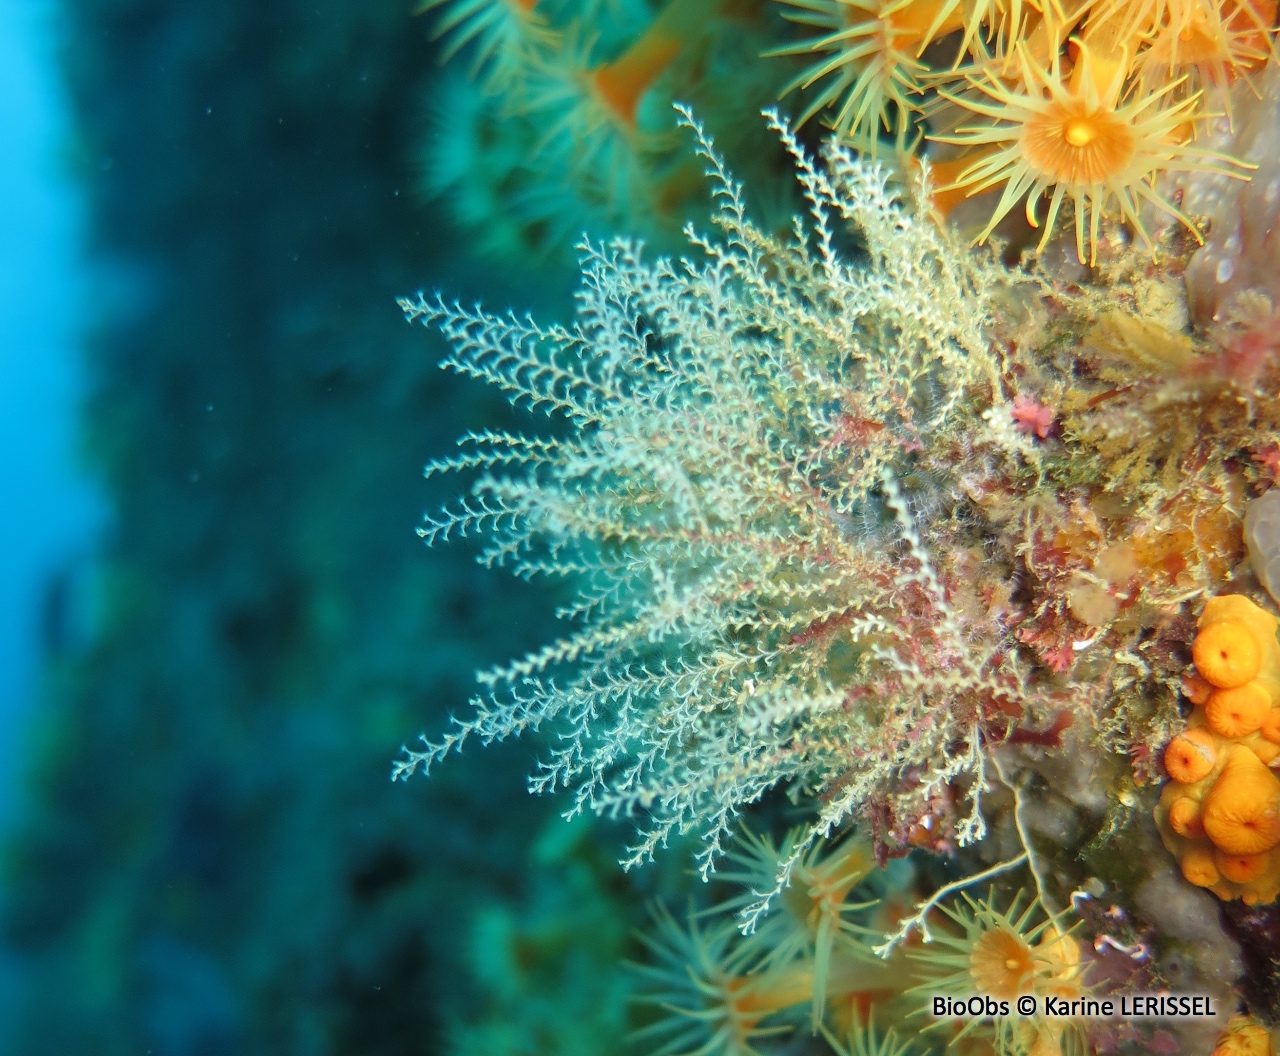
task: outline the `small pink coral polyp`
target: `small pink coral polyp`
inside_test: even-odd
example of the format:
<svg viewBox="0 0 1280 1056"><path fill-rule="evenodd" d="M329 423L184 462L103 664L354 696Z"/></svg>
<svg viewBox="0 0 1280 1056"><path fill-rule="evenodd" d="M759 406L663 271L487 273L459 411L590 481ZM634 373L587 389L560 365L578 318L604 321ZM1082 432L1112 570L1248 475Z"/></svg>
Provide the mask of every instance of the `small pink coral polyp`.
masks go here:
<svg viewBox="0 0 1280 1056"><path fill-rule="evenodd" d="M1280 644L1275 636L1280 620L1240 594L1210 599L1202 613L1193 645L1193 661L1205 691L1195 694L1196 705L1185 730L1171 741L1164 756L1169 779L1154 814L1165 846L1176 856L1185 879L1227 900L1239 898L1249 905L1272 902L1280 895L1280 779L1269 767L1280 758Z"/></svg>

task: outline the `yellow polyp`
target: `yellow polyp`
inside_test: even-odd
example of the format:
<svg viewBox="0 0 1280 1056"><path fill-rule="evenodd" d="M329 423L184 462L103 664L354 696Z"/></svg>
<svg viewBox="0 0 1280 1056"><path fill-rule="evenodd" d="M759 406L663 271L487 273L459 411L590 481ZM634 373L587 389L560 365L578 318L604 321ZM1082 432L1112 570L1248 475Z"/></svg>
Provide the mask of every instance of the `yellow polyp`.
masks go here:
<svg viewBox="0 0 1280 1056"><path fill-rule="evenodd" d="M1012 999L1025 992L1036 971L1035 953L1025 939L1011 928L996 927L982 933L973 944L969 959L969 972L978 990L998 998Z"/></svg>
<svg viewBox="0 0 1280 1056"><path fill-rule="evenodd" d="M1034 62L1043 67L1048 66L1075 25L1075 18L1065 23L1052 16L1039 16L1032 25L1028 25L1020 43L1025 52ZM1008 60L1013 58L1011 49L1004 70L1005 75L1012 75L1016 73L1015 64Z"/></svg>
<svg viewBox="0 0 1280 1056"><path fill-rule="evenodd" d="M1189 839L1203 839L1205 834L1201 819L1199 804L1189 797L1183 797L1174 801L1169 807L1168 818L1169 825L1179 835Z"/></svg>
<svg viewBox="0 0 1280 1056"><path fill-rule="evenodd" d="M1210 624L1202 629L1193 643L1193 660L1199 673L1214 686L1223 689L1237 688L1253 680L1261 670L1262 650L1256 637L1247 625L1240 621L1232 619Z"/></svg>
<svg viewBox="0 0 1280 1056"><path fill-rule="evenodd" d="M1033 196L1028 196L1025 205L1025 216L1028 224L1031 228L1039 230L1040 225L1036 213L1036 208L1039 200Z"/></svg>
<svg viewBox="0 0 1280 1056"><path fill-rule="evenodd" d="M1246 884L1262 875L1270 860L1267 853L1248 855L1230 855L1218 850L1215 853L1215 865L1222 876L1233 883Z"/></svg>
<svg viewBox="0 0 1280 1056"><path fill-rule="evenodd" d="M967 153L956 158L941 160L930 159L929 172L933 189L930 195L931 205L941 218L945 218L960 204L971 196L971 192L963 185L955 184L957 178L976 161L992 153L993 148L978 149L971 153ZM917 169L919 162L914 162Z"/></svg>
<svg viewBox="0 0 1280 1056"><path fill-rule="evenodd" d="M1184 878L1195 886L1210 887L1217 883L1221 877L1214 860L1214 855L1210 849L1202 847L1192 847L1184 853L1179 863Z"/></svg>
<svg viewBox="0 0 1280 1056"><path fill-rule="evenodd" d="M1122 36L1118 20L1103 20L1101 29L1096 29L1097 23L1091 19L1086 25L1081 38L1073 38L1079 53L1077 62L1072 70L1069 84L1072 95L1095 97L1104 109L1113 109L1119 101L1132 59L1132 51Z"/></svg>
<svg viewBox="0 0 1280 1056"><path fill-rule="evenodd" d="M1203 821L1206 834L1216 847L1230 855L1256 855L1270 850L1280 842L1280 780L1246 747L1232 745L1220 776L1206 795L1203 810Z"/></svg>
<svg viewBox="0 0 1280 1056"><path fill-rule="evenodd" d="M1173 780L1183 784L1191 784L1204 778L1213 770L1216 760L1216 749L1212 733L1202 728L1188 730L1173 739L1165 752L1164 760L1166 769Z"/></svg>
<svg viewBox="0 0 1280 1056"><path fill-rule="evenodd" d="M1069 935L1063 933L1056 923L1046 928L1037 945L1038 953L1046 960L1057 967L1052 976L1059 981L1072 981L1078 978L1081 955L1079 943Z"/></svg>
<svg viewBox="0 0 1280 1056"><path fill-rule="evenodd" d="M975 244L986 241L1014 207L1023 206L1029 225L1042 230L1036 251L1042 251L1052 238L1065 206L1073 213L1077 256L1082 263L1095 264L1103 219L1109 214L1127 222L1154 256L1156 249L1138 203L1150 203L1179 221L1196 238L1195 222L1161 191L1153 176L1161 170L1215 171L1243 177L1244 164L1211 151L1170 141L1169 130L1181 121L1198 119L1198 97L1172 97L1162 106L1152 106L1152 99L1125 90L1135 41L1100 39L1095 31L1093 43L1073 38L1077 61L1070 67L1051 32L1048 63L1037 62L1024 40L1013 41L1006 54L975 64L980 73L967 73L968 90L939 89L939 96L961 119L965 110L980 120L929 134L930 141L964 147L997 146L989 158L977 160L957 177L956 184L969 187L973 194L1004 188L984 228L974 238Z"/></svg>
<svg viewBox="0 0 1280 1056"><path fill-rule="evenodd" d="M1277 14L1277 0L1243 0L1237 6L1235 11L1227 21L1229 31L1242 34L1238 40L1238 50L1246 56L1240 64L1244 70L1252 70L1265 66L1269 59L1276 57L1276 51L1272 37L1266 28L1275 26Z"/></svg>
<svg viewBox="0 0 1280 1056"><path fill-rule="evenodd" d="M737 1016L753 1025L766 1016L811 1001L813 994L813 972L805 968L790 968L731 979L725 986L726 995Z"/></svg>
<svg viewBox="0 0 1280 1056"><path fill-rule="evenodd" d="M592 78L602 101L627 125L634 128L639 102L682 50L686 39L708 15L708 4L702 0L683 0L668 4L643 35L618 58L597 70Z"/></svg>
<svg viewBox="0 0 1280 1056"><path fill-rule="evenodd" d="M1214 597L1207 602L1197 624L1201 635L1213 624L1230 621L1244 625L1251 631L1261 651L1261 667L1254 677L1271 696L1273 702L1280 702L1280 644L1276 637L1280 624L1279 619L1244 596L1236 594ZM1214 680L1205 675L1208 682Z"/></svg>
<svg viewBox="0 0 1280 1056"><path fill-rule="evenodd" d="M918 57L931 42L966 27L963 6L951 0L912 0L912 2L895 5L886 10L883 17L887 20L895 36L895 44L905 49L915 49Z"/></svg>
<svg viewBox="0 0 1280 1056"><path fill-rule="evenodd" d="M595 86L601 97L620 119L629 126L634 127L640 100L682 48L682 40L661 33L651 34L647 33L620 58L597 71L594 76Z"/></svg>
<svg viewBox="0 0 1280 1056"><path fill-rule="evenodd" d="M1234 739L1244 737L1260 729L1271 709L1271 695L1254 680L1243 685L1230 689L1217 689L1211 695L1205 707L1205 715L1210 728L1221 736Z"/></svg>
<svg viewBox="0 0 1280 1056"><path fill-rule="evenodd" d="M1265 716L1260 728L1260 732L1263 738L1269 742L1280 745L1280 708L1274 708Z"/></svg>

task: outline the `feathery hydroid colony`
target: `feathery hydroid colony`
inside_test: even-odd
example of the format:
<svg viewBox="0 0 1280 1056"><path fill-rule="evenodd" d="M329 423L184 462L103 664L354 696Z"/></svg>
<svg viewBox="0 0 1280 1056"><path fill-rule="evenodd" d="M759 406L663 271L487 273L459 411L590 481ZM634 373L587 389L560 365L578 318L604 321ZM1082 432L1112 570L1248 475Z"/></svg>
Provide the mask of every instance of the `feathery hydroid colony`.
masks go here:
<svg viewBox="0 0 1280 1056"><path fill-rule="evenodd" d="M426 540L483 529L492 539L486 560L511 562L520 573L579 574L588 585L571 612L583 629L483 679L493 694L443 740L408 756L403 771L433 762L473 733L490 740L554 718L568 725L566 745L545 766L536 787L574 786L577 808L642 816L646 835L631 859L639 862L674 831L702 828L708 869L740 808L782 780L828 799L820 817L780 868L789 873L819 835L877 798L902 817L919 815L936 789L966 772L981 773L983 730L1038 713L1003 629L933 568L895 475L913 450L934 445L973 401L985 408L1000 398L999 366L984 337L997 271L959 251L927 218L900 210L880 174L833 144L825 171L814 167L784 129L812 204L815 229L778 242L750 223L738 189L702 140L714 173L723 243L693 239L703 262L646 262L631 242L588 248L576 326L548 328L422 298L403 304L410 317L437 324L454 347L448 366L499 384L517 400L559 412L573 429L565 439L541 441L489 434L468 438L478 449L434 468L524 467L522 477L481 476L470 499L424 526ZM849 264L832 247L839 218L856 226L867 243L867 261ZM981 834L977 780L962 839ZM909 788L897 776L913 759L925 765Z"/></svg>

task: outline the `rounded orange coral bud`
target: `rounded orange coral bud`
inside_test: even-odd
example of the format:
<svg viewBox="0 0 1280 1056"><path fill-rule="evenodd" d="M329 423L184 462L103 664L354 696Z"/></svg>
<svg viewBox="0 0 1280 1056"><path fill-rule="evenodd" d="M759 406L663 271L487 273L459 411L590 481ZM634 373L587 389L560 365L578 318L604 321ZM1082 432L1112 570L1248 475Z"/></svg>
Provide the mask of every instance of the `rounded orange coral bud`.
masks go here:
<svg viewBox="0 0 1280 1056"><path fill-rule="evenodd" d="M1210 1056L1272 1056L1273 1050L1270 1031L1256 1020L1249 1016L1237 1014L1231 1018L1225 1031L1219 1036L1217 1046Z"/></svg>
<svg viewBox="0 0 1280 1056"><path fill-rule="evenodd" d="M1280 780L1245 746L1233 746L1229 753L1222 771L1205 799L1202 816L1206 833L1218 849L1232 855L1256 855L1269 850L1280 843Z"/></svg>
<svg viewBox="0 0 1280 1056"><path fill-rule="evenodd" d="M1202 839L1206 835L1201 820L1199 804L1189 797L1183 797L1173 801L1168 810L1168 823L1175 833L1189 839Z"/></svg>
<svg viewBox="0 0 1280 1056"><path fill-rule="evenodd" d="M1218 688L1236 688L1253 680L1261 670L1262 654L1258 641L1248 626L1238 620L1223 620L1204 627L1193 641L1193 660L1200 675Z"/></svg>
<svg viewBox="0 0 1280 1056"><path fill-rule="evenodd" d="M1270 855L1266 853L1251 855L1231 855L1218 850L1214 856L1215 864L1222 876L1233 883L1246 884L1261 875L1269 863Z"/></svg>
<svg viewBox="0 0 1280 1056"><path fill-rule="evenodd" d="M1271 695L1255 681L1230 689L1218 689L1213 692L1206 705L1205 716L1209 725L1216 733L1228 738L1240 738L1252 733L1261 727L1271 708Z"/></svg>
<svg viewBox="0 0 1280 1056"><path fill-rule="evenodd" d="M1185 731L1173 739L1166 750L1164 760L1166 769L1172 779L1184 784L1195 783L1209 774L1215 764L1216 756L1213 736L1209 731L1199 727Z"/></svg>
<svg viewBox="0 0 1280 1056"><path fill-rule="evenodd" d="M1182 678L1182 685L1183 693L1193 705L1204 705L1215 688L1196 672L1186 672Z"/></svg>
<svg viewBox="0 0 1280 1056"><path fill-rule="evenodd" d="M1263 738L1273 743L1280 744L1280 708L1273 708L1264 718L1260 728Z"/></svg>
<svg viewBox="0 0 1280 1056"><path fill-rule="evenodd" d="M1270 766L1280 757L1280 744L1273 743L1264 739L1258 739L1247 746L1265 765Z"/></svg>
<svg viewBox="0 0 1280 1056"><path fill-rule="evenodd" d="M1212 851L1203 847L1191 847L1184 852L1179 862L1183 875L1192 884L1202 887L1209 887L1218 882L1221 877L1215 863Z"/></svg>

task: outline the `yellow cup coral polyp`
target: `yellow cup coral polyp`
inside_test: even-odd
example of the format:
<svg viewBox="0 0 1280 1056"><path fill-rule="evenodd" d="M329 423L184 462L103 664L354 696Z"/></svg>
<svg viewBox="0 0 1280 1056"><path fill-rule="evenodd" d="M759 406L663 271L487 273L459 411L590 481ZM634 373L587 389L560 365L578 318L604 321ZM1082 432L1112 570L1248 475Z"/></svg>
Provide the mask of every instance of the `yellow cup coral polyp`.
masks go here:
<svg viewBox="0 0 1280 1056"><path fill-rule="evenodd" d="M1203 810L1203 823L1207 837L1221 850L1231 855L1257 855L1270 850L1280 842L1280 780L1246 747L1238 745L1231 748L1221 773L1206 797Z"/></svg>
<svg viewBox="0 0 1280 1056"><path fill-rule="evenodd" d="M985 932L974 942L969 961L970 974L980 991L998 998L1012 999L1030 991L1030 985L1035 977L1037 966L1034 948L1012 929L996 928Z"/></svg>
<svg viewBox="0 0 1280 1056"><path fill-rule="evenodd" d="M1169 825L1178 835L1191 839L1203 839L1205 835L1200 809L1200 804L1192 798L1180 795L1169 804L1167 816Z"/></svg>
<svg viewBox="0 0 1280 1056"><path fill-rule="evenodd" d="M1214 768L1217 753L1213 734L1204 728L1190 729L1170 742L1165 754L1165 769L1175 781L1185 784L1197 782L1208 775Z"/></svg>
<svg viewBox="0 0 1280 1056"><path fill-rule="evenodd" d="M1154 814L1165 846L1176 856L1185 879L1226 899L1239 898L1249 904L1274 901L1280 893L1280 779L1268 766L1280 756L1280 644L1275 636L1280 620L1239 594L1210 599L1202 613L1192 651L1200 686L1187 729L1171 741L1164 756L1169 780Z"/></svg>
<svg viewBox="0 0 1280 1056"><path fill-rule="evenodd" d="M1197 636L1193 645L1193 660L1198 671L1204 679L1217 687L1228 689L1240 687L1252 681L1259 673L1262 657L1261 645L1248 626L1241 621L1228 619L1207 626Z"/></svg>
<svg viewBox="0 0 1280 1056"><path fill-rule="evenodd" d="M1259 1021L1250 1016L1237 1014L1231 1018L1226 1029L1219 1037L1211 1056L1273 1056L1274 1049L1270 1030Z"/></svg>
<svg viewBox="0 0 1280 1056"><path fill-rule="evenodd" d="M1205 707L1206 718L1212 729L1224 736L1234 738L1246 736L1260 729L1271 712L1271 699L1269 693L1254 681L1238 687L1213 691Z"/></svg>
<svg viewBox="0 0 1280 1056"><path fill-rule="evenodd" d="M1198 97L1173 100L1173 83L1145 96L1126 98L1123 92L1127 68L1124 48L1118 65L1079 40L1077 61L1069 74L1056 50L1045 66L1020 41L1007 71L988 65L983 75L968 74L969 88L962 92L940 91L942 98L978 119L949 134L930 137L938 142L979 149L974 160L944 191L958 189L972 196L1000 186L1004 191L978 241L986 241L1002 218L1022 200L1029 224L1045 228L1038 248L1042 250L1053 233L1064 199L1073 202L1077 253L1081 262L1094 263L1101 217L1117 211L1146 245L1155 249L1140 214L1145 203L1176 218L1199 240L1196 224L1156 187L1155 174L1164 171L1205 171L1243 178L1242 165L1230 157L1192 145L1183 129L1195 120ZM1050 194L1045 218L1037 216L1044 195Z"/></svg>

